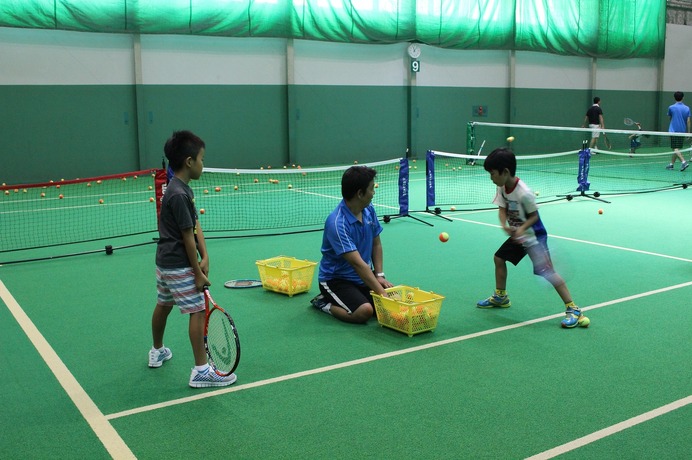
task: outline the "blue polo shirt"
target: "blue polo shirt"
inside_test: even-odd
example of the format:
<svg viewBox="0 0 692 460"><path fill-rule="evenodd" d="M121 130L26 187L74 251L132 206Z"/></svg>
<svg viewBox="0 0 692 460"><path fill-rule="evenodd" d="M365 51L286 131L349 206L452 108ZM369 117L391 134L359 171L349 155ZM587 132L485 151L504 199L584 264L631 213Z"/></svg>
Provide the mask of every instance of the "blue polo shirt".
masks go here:
<svg viewBox="0 0 692 460"><path fill-rule="evenodd" d="M668 110L668 115L670 118L669 132L686 133L687 131L687 120L690 116L691 112L689 107L685 105L681 100L670 106Z"/></svg>
<svg viewBox="0 0 692 460"><path fill-rule="evenodd" d="M354 251L358 251L363 259L367 264L372 265L372 254L373 240L383 231L372 204L362 211L362 223L357 219L342 200L335 210L329 215L325 223L321 251L322 255L318 278L320 282L335 279L347 280L359 285L364 285L364 283L353 267L344 259L343 254Z"/></svg>

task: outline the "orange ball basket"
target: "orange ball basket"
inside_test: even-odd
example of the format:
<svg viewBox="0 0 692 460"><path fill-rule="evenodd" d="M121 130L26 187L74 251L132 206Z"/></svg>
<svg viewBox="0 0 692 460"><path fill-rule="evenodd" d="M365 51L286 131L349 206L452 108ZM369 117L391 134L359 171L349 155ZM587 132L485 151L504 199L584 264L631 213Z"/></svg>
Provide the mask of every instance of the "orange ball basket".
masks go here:
<svg viewBox="0 0 692 460"><path fill-rule="evenodd" d="M267 290L287 295L291 297L295 294L309 291L311 286L315 268L318 263L285 256L279 256L268 259L256 261L263 288Z"/></svg>
<svg viewBox="0 0 692 460"><path fill-rule="evenodd" d="M372 295L378 321L381 326L390 328L406 334L410 337L421 332L431 331L436 328L444 296L402 285L386 289L386 296L382 296L373 292Z"/></svg>

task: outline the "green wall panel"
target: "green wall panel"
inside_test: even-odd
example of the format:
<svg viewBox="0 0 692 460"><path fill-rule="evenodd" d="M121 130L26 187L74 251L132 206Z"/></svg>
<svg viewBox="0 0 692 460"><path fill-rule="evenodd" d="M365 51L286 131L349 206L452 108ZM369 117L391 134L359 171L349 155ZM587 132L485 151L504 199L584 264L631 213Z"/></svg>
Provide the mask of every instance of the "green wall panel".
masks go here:
<svg viewBox="0 0 692 460"><path fill-rule="evenodd" d="M305 167L375 161L403 156L410 141L412 158L423 158L427 149L466 153L466 125L468 121L567 126L579 127L594 94L587 90L425 87L362 86L243 86L193 85L95 86L0 86L4 116L1 124L3 163L0 173L0 181L12 184L95 176L160 166L164 142L175 129L191 129L207 142L206 166L211 167L254 169L260 167L298 164ZM631 117L642 122L645 129L666 131L668 124L666 110L673 96L652 91L610 91L595 92L602 98L607 128L625 129L621 119ZM523 136L515 146L540 145L547 153L575 149L580 145L550 144L543 132ZM509 133L497 132L485 147L485 154L501 144ZM485 117L475 116L471 108L480 105L486 107ZM136 99L140 103L139 120L136 111Z"/></svg>
<svg viewBox="0 0 692 460"><path fill-rule="evenodd" d="M414 107L414 117L417 134L417 142L413 153L419 158L424 158L426 150L435 150L453 153L466 153L466 126L469 121L476 121L502 123L508 123L508 90L503 88L462 88L440 87L417 87L416 91L417 109ZM474 116L472 108L480 105L488 108L485 112L486 116Z"/></svg>
<svg viewBox="0 0 692 460"><path fill-rule="evenodd" d="M137 144L137 128L133 86L33 86L0 86L0 98L3 115L0 127L3 159L0 171L0 181L8 183L29 183L94 176L134 170L138 167Z"/></svg>
<svg viewBox="0 0 692 460"><path fill-rule="evenodd" d="M407 144L407 87L323 86L292 86L294 106L290 110L292 131L294 136L295 156L297 163L304 165L322 165L338 163L364 162L395 158L405 156Z"/></svg>
<svg viewBox="0 0 692 460"><path fill-rule="evenodd" d="M201 136L208 147L204 165L210 167L255 169L264 164L284 164L288 157L288 143L286 116L286 86L154 85L140 87L143 104L141 112L143 119L142 128L145 134L143 160L147 166L156 166L161 164L164 143L174 130L189 129Z"/></svg>

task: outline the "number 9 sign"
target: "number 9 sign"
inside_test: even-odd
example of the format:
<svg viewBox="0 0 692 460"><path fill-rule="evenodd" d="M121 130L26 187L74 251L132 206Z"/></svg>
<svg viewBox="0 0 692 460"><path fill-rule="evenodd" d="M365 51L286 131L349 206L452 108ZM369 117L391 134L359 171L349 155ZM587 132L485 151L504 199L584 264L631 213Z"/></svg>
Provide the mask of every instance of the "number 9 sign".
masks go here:
<svg viewBox="0 0 692 460"><path fill-rule="evenodd" d="M412 59L411 62L411 72L419 72L420 70L420 61L418 60Z"/></svg>

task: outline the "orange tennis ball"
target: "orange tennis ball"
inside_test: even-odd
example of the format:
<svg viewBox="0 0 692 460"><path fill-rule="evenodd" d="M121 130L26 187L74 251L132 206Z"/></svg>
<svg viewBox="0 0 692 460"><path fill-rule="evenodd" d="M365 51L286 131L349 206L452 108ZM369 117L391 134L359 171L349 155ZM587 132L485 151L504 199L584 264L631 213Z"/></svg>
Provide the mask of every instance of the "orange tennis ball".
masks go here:
<svg viewBox="0 0 692 460"><path fill-rule="evenodd" d="M215 190L216 192L220 192L221 190L221 188L220 187L216 187Z"/></svg>
<svg viewBox="0 0 692 460"><path fill-rule="evenodd" d="M103 204L104 202L104 200L103 199L99 199L99 204Z"/></svg>
<svg viewBox="0 0 692 460"><path fill-rule="evenodd" d="M59 199L63 199L64 198L63 194L60 194L59 197Z"/></svg>
<svg viewBox="0 0 692 460"><path fill-rule="evenodd" d="M598 212L598 214L603 214L603 209L599 209Z"/></svg>
<svg viewBox="0 0 692 460"><path fill-rule="evenodd" d="M205 214L205 209L203 208L201 209L200 210L200 214Z"/></svg>
<svg viewBox="0 0 692 460"><path fill-rule="evenodd" d="M439 236L439 240L444 243L445 241L446 243L449 239L449 237L448 233L444 232L441 232Z"/></svg>

